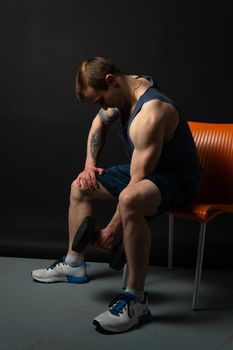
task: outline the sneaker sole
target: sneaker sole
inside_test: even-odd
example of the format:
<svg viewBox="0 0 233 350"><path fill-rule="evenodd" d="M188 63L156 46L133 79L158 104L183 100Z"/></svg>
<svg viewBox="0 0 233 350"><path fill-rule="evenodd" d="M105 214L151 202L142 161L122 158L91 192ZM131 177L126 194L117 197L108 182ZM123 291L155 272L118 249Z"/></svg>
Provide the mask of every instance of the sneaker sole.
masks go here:
<svg viewBox="0 0 233 350"><path fill-rule="evenodd" d="M148 309L148 312L143 315L139 316L138 319L138 323L133 325L127 329L120 331L115 331L104 329L101 325L99 321L95 320L93 320L93 325L97 326L96 327L96 330L102 333L107 334L111 334L122 333L127 332L136 327L146 323L150 322L152 318L151 312Z"/></svg>
<svg viewBox="0 0 233 350"><path fill-rule="evenodd" d="M93 324L96 328L97 331L104 334L114 334L118 332L114 332L106 330L105 330L97 320L95 320L94 319Z"/></svg>
<svg viewBox="0 0 233 350"><path fill-rule="evenodd" d="M59 277L55 277L46 279L38 278L32 275L33 280L37 282L46 283L55 283L62 282L71 283L80 284L89 282L89 279L87 275L82 276L78 277L74 276L66 276L63 278Z"/></svg>

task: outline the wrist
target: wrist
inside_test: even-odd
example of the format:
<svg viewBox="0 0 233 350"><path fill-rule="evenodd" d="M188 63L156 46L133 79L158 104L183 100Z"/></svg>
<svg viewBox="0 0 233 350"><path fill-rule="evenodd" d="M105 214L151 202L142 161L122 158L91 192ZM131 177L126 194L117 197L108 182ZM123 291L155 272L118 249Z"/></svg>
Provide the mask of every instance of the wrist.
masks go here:
<svg viewBox="0 0 233 350"><path fill-rule="evenodd" d="M109 222L109 226L115 230L119 229L120 228L122 224L121 219L119 213L118 213L114 215L110 223Z"/></svg>
<svg viewBox="0 0 233 350"><path fill-rule="evenodd" d="M85 169L89 169L95 167L96 167L96 163L86 163L85 165Z"/></svg>

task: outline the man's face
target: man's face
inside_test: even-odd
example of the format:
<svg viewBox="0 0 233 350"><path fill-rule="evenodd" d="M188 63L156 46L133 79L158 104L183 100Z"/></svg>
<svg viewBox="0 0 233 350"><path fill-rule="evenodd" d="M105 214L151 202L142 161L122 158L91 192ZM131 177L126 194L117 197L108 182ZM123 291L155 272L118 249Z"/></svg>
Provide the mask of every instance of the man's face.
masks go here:
<svg viewBox="0 0 233 350"><path fill-rule="evenodd" d="M108 90L96 90L91 87L87 87L87 88L84 93L85 99L90 102L95 104L98 105L105 110L109 108L120 108L121 106L121 102L119 96L119 94L116 87L111 87L110 86Z"/></svg>
<svg viewBox="0 0 233 350"><path fill-rule="evenodd" d="M125 102L124 97L117 81L117 77L115 75L109 74L108 74L105 79L106 79L108 86L108 90L97 90L89 86L85 89L84 94L84 98L89 101L100 106L102 108L106 110L109 108L119 108L119 109L123 107Z"/></svg>

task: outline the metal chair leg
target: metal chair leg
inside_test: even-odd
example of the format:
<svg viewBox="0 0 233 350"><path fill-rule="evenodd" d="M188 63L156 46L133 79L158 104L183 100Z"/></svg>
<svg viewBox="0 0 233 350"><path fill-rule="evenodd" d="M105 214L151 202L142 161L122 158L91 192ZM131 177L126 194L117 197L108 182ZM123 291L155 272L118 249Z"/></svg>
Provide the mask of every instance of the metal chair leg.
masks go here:
<svg viewBox="0 0 233 350"><path fill-rule="evenodd" d="M128 274L128 267L127 262L124 266L123 273L122 288L123 292L125 290L127 286Z"/></svg>
<svg viewBox="0 0 233 350"><path fill-rule="evenodd" d="M174 217L173 215L169 215L169 228L168 245L168 269L171 270L173 269L173 245L174 227Z"/></svg>
<svg viewBox="0 0 233 350"><path fill-rule="evenodd" d="M200 226L199 238L198 245L197 259L196 266L195 277L193 294L192 307L193 310L197 310L198 309L199 289L200 285L202 268L203 257L205 238L206 229L206 225L205 223L201 223Z"/></svg>

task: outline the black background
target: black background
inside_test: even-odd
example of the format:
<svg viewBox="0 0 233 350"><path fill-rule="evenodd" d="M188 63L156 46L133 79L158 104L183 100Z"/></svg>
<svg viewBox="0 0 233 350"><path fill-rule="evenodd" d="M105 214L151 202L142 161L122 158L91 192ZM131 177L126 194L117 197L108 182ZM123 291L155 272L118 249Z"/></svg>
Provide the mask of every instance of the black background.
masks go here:
<svg viewBox="0 0 233 350"><path fill-rule="evenodd" d="M216 4L206 1L143 1L138 4L134 1L115 1L35 0L9 0L0 2L0 113L1 123L0 134L1 150L0 207L0 254L9 256L52 257L64 253L67 233L67 212L69 201L70 184L82 169L85 158L86 137L97 107L78 102L74 89L75 74L78 66L84 59L94 56L105 56L110 58L127 73L153 75L161 86L182 108L188 120L212 122L233 122L232 90L232 69L233 55L232 26L233 18L229 0ZM231 215L222 215L208 225L205 258L206 267L233 267L232 251L233 245L232 226L233 220ZM175 265L192 266L195 259L198 224L176 219ZM151 263L166 264L168 218L163 216L152 221L153 241ZM100 164L104 167L126 161L117 133L120 125L116 122L110 133ZM104 225L115 208L112 204L101 203L96 210L98 226ZM90 254L89 260L96 259L95 254Z"/></svg>

